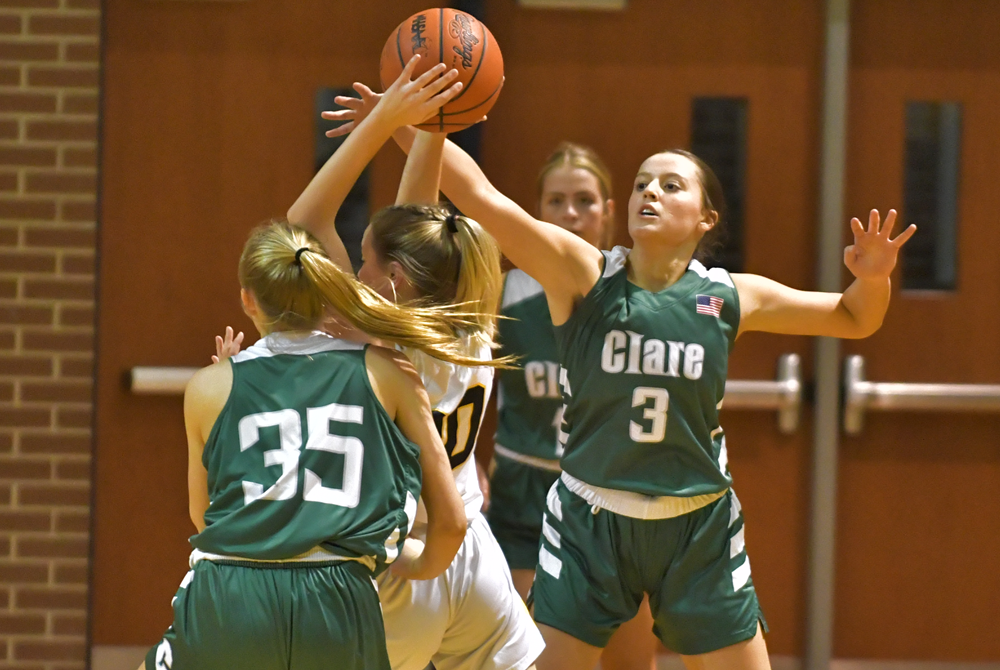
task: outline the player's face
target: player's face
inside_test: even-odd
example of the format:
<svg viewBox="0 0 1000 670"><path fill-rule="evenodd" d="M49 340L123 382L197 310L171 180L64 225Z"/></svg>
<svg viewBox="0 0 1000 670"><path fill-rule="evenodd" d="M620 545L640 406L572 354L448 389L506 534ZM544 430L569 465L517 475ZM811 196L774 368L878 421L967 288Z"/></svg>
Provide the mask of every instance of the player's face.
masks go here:
<svg viewBox="0 0 1000 670"><path fill-rule="evenodd" d="M645 241L672 246L680 246L690 242L696 243L713 224L710 214L703 211L703 197L698 166L686 157L671 153L660 153L647 158L642 164L634 182L628 209L628 229L635 242Z"/></svg>
<svg viewBox="0 0 1000 670"><path fill-rule="evenodd" d="M540 206L540 216L541 220L558 225L572 232L596 247L600 247L604 240L609 203L602 196L599 182L596 176L585 169L564 165L551 170L544 179Z"/></svg>
<svg viewBox="0 0 1000 670"><path fill-rule="evenodd" d="M361 245L362 257L362 265L358 272L358 279L373 289L386 299L394 301L395 297L391 279L388 271L380 262L371 242L370 227L364 231Z"/></svg>

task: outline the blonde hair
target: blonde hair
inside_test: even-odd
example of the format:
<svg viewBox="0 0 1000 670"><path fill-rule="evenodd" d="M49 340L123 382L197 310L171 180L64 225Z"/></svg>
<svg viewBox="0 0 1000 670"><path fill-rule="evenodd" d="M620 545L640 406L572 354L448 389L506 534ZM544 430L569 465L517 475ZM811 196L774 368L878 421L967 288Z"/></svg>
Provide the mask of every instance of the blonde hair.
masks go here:
<svg viewBox="0 0 1000 670"><path fill-rule="evenodd" d="M304 230L283 221L275 221L254 229L247 241L239 262L239 280L242 287L253 294L270 327L276 330L309 330L321 327L332 309L356 327L374 337L423 351L434 358L465 366L495 365L463 354L461 344L454 336L455 330L468 328L477 323L482 315L445 306L397 305L385 299L332 262L317 239Z"/></svg>
<svg viewBox="0 0 1000 670"><path fill-rule="evenodd" d="M387 207L375 214L370 223L370 237L373 248L381 265L393 261L399 263L407 279L421 297L419 303L428 306L459 305L474 315L463 330L484 343L492 346L502 288L500 253L497 243L476 221L460 215L451 214L446 207L407 204Z"/></svg>
<svg viewBox="0 0 1000 670"><path fill-rule="evenodd" d="M572 169L582 169L592 174L597 180L602 199L606 202L612 198L613 191L611 173L604 162L594 149L587 146L567 141L559 144L542 165L538 175L536 184L538 200L540 204L544 190L545 180L552 171L561 167L568 167ZM615 222L612 217L605 215L603 222L604 227L602 244L602 248L609 246L615 234Z"/></svg>

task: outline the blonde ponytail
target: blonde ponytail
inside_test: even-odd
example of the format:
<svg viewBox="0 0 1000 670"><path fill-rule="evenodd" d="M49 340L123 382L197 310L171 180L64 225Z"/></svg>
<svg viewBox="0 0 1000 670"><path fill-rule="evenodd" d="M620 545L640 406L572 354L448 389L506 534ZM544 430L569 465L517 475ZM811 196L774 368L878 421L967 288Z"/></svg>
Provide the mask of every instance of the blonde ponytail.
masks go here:
<svg viewBox="0 0 1000 670"><path fill-rule="evenodd" d="M416 289L424 305L459 305L473 315L464 330L483 343L492 346L502 286L499 248L494 239L474 220L450 213L445 207L421 205L399 205L384 208L372 218L370 232L372 245L381 263L398 262L407 279Z"/></svg>
<svg viewBox="0 0 1000 670"><path fill-rule="evenodd" d="M465 366L498 365L464 355L460 340L455 337L455 331L476 327L484 315L450 306L398 305L388 301L331 261L318 241L306 231L281 220L255 229L246 243L239 263L239 279L242 287L253 293L271 328L277 330L309 330L322 327L331 309L355 326L373 337L420 350L435 358Z"/></svg>

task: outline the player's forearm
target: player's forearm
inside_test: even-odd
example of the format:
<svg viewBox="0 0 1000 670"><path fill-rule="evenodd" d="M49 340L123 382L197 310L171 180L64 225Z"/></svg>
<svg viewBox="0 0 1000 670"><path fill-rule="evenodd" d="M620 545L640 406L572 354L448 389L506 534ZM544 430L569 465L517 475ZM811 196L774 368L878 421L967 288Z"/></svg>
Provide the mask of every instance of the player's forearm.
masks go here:
<svg viewBox="0 0 1000 670"><path fill-rule="evenodd" d="M870 336L880 328L889 305L891 290L891 282L889 278L882 279L856 279L844 292L841 299L841 304L850 316L854 324L853 332L847 337L861 338Z"/></svg>
<svg viewBox="0 0 1000 670"><path fill-rule="evenodd" d="M407 159L397 195L396 204L438 204L439 193L445 135L425 132L418 132Z"/></svg>
<svg viewBox="0 0 1000 670"><path fill-rule="evenodd" d="M384 123L376 108L343 143L313 178L298 198L289 209L287 215L289 222L302 227L319 237L335 235L334 221L339 208L362 172L391 134L391 127Z"/></svg>

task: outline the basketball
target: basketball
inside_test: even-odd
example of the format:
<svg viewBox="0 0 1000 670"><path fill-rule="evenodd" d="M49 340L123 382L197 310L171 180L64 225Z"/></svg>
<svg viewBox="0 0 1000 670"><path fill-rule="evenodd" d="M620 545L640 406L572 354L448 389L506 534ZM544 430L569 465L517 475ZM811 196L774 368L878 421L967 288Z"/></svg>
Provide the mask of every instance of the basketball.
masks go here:
<svg viewBox="0 0 1000 670"><path fill-rule="evenodd" d="M415 78L441 62L457 70L464 88L433 117L416 127L433 132L453 132L469 127L483 117L492 107L496 101L503 83L503 62L500 50L494 38L485 25L467 13L448 8L437 8L422 11L408 18L393 31L383 49L380 62L380 80L384 90L395 81L414 54L421 54L421 59L414 74Z"/></svg>

